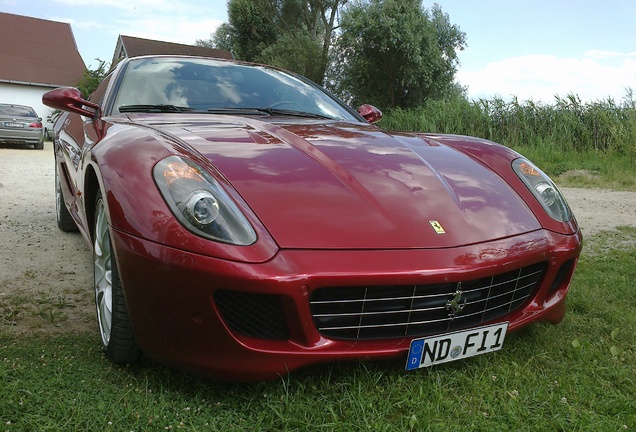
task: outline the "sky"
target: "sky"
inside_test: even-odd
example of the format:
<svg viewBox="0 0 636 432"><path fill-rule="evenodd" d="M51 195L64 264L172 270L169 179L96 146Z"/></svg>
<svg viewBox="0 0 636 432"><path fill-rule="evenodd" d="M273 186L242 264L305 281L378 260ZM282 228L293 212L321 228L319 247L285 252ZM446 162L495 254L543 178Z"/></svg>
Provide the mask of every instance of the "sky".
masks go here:
<svg viewBox="0 0 636 432"><path fill-rule="evenodd" d="M619 103L627 94L627 87L636 90L636 0L436 0L451 21L466 33L467 48L459 53L460 64L456 77L457 81L468 88L468 96L474 99L498 97L508 101L513 98L553 104L556 95L564 97L574 93L584 101L606 100L610 98ZM70 23L80 54L89 68L96 68L99 60L111 61L119 34L193 45L197 39L208 39L218 26L227 20L226 0L0 0L0 12L10 13ZM433 1L424 0L423 7L431 8Z"/></svg>

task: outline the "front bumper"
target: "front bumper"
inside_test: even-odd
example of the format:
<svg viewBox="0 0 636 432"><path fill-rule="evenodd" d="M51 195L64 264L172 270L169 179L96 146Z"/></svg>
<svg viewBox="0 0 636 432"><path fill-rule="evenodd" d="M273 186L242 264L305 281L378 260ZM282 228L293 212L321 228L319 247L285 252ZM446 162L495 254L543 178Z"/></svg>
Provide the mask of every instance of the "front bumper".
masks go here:
<svg viewBox="0 0 636 432"><path fill-rule="evenodd" d="M113 234L119 269L135 335L143 350L161 360L212 377L235 380L267 380L304 366L324 362L360 359L383 359L405 357L414 335L390 338L347 340L329 338L317 330L309 302L312 293L323 287L340 287L449 284L486 278L540 263L545 263L543 276L531 296L519 307L494 321L510 321L509 332L537 321L561 322L565 313L565 298L582 244L580 232L575 235L563 235L544 230L487 243L441 250L343 251L282 250L267 263L252 264L222 260L171 248L116 231ZM285 327L283 332L251 332L238 329L219 308L218 295L222 292L263 295L262 299L275 299L282 325L276 323L273 328ZM250 314L258 305L245 305L245 314Z"/></svg>

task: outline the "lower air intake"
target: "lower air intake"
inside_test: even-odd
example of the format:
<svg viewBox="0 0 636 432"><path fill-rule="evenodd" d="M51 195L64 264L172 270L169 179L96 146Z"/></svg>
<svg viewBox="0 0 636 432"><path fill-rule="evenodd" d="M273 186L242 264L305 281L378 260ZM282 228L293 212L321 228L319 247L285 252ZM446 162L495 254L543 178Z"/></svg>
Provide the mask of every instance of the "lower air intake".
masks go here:
<svg viewBox="0 0 636 432"><path fill-rule="evenodd" d="M232 331L251 337L266 339L284 340L289 338L289 332L280 296L225 290L217 290L214 295L214 301L224 321Z"/></svg>

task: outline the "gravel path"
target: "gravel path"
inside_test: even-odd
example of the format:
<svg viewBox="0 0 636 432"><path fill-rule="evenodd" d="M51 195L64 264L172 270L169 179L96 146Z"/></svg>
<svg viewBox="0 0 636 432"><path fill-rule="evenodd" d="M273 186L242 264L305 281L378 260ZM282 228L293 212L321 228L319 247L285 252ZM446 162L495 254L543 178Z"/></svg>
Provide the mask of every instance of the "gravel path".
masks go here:
<svg viewBox="0 0 636 432"><path fill-rule="evenodd" d="M636 226L636 192L630 191L616 191L601 189L586 189L562 187L561 189L574 213L585 237L590 236L602 230L610 230L620 226Z"/></svg>
<svg viewBox="0 0 636 432"><path fill-rule="evenodd" d="M60 232L55 221L53 153L51 142L46 142L44 152L8 145L0 145L0 334L8 328L13 333L38 330L47 331L92 331L94 327L93 319L91 251L79 234ZM584 236L588 237L602 230L610 230L620 226L636 226L636 192L620 192L605 190L562 188L582 228Z"/></svg>
<svg viewBox="0 0 636 432"><path fill-rule="evenodd" d="M19 334L28 330L57 331L91 331L97 327L93 322L94 309L92 294L92 274L91 251L81 236L76 233L64 233L58 229L55 219L54 186L54 168L52 144L46 141L44 150L35 150L18 146L0 145L0 327L0 332L8 330Z"/></svg>

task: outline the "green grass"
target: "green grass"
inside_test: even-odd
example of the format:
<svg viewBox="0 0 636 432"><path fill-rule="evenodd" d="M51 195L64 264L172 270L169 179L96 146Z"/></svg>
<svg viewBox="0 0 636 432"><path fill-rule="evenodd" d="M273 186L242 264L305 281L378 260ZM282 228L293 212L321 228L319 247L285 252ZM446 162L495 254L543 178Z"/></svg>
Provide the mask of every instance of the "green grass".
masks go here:
<svg viewBox="0 0 636 432"><path fill-rule="evenodd" d="M583 103L578 96L571 94L564 98L557 97L553 104L537 103L530 101L520 102L516 99L509 101L498 99L471 101L461 98L446 100L429 100L424 106L409 110L397 109L388 112L381 126L390 129L428 131L438 133L452 133L486 138L512 147L523 146L550 147L560 151L570 150L579 151L592 150L607 153L616 153L633 157L636 155L636 102L632 91L630 89L621 104L612 99Z"/></svg>
<svg viewBox="0 0 636 432"><path fill-rule="evenodd" d="M560 185L564 186L590 188L606 188L616 190L629 190L636 191L636 166L623 156L593 151L578 152L574 151L561 151L525 146L521 146L513 148L534 162Z"/></svg>
<svg viewBox="0 0 636 432"><path fill-rule="evenodd" d="M77 430L148 431L171 430L204 431L276 430L357 431L401 430L436 431L615 431L636 429L636 284L636 228L624 228L585 239L587 244L576 271L569 298L569 311L562 325L537 324L509 336L500 352L409 373L403 371L404 361L335 364L309 368L272 382L251 384L223 383L198 378L148 361L139 366L122 368L109 364L102 355L97 334L70 334L53 338L14 338L0 332L0 431L72 431Z"/></svg>
<svg viewBox="0 0 636 432"><path fill-rule="evenodd" d="M86 301L85 292L79 292L72 295L65 290L63 294L55 296L46 293L30 294L17 293L0 296L0 326L8 326L15 325L19 322L23 325L34 331L41 327L51 326L60 327L66 325L69 317L68 310L76 309L78 303Z"/></svg>

